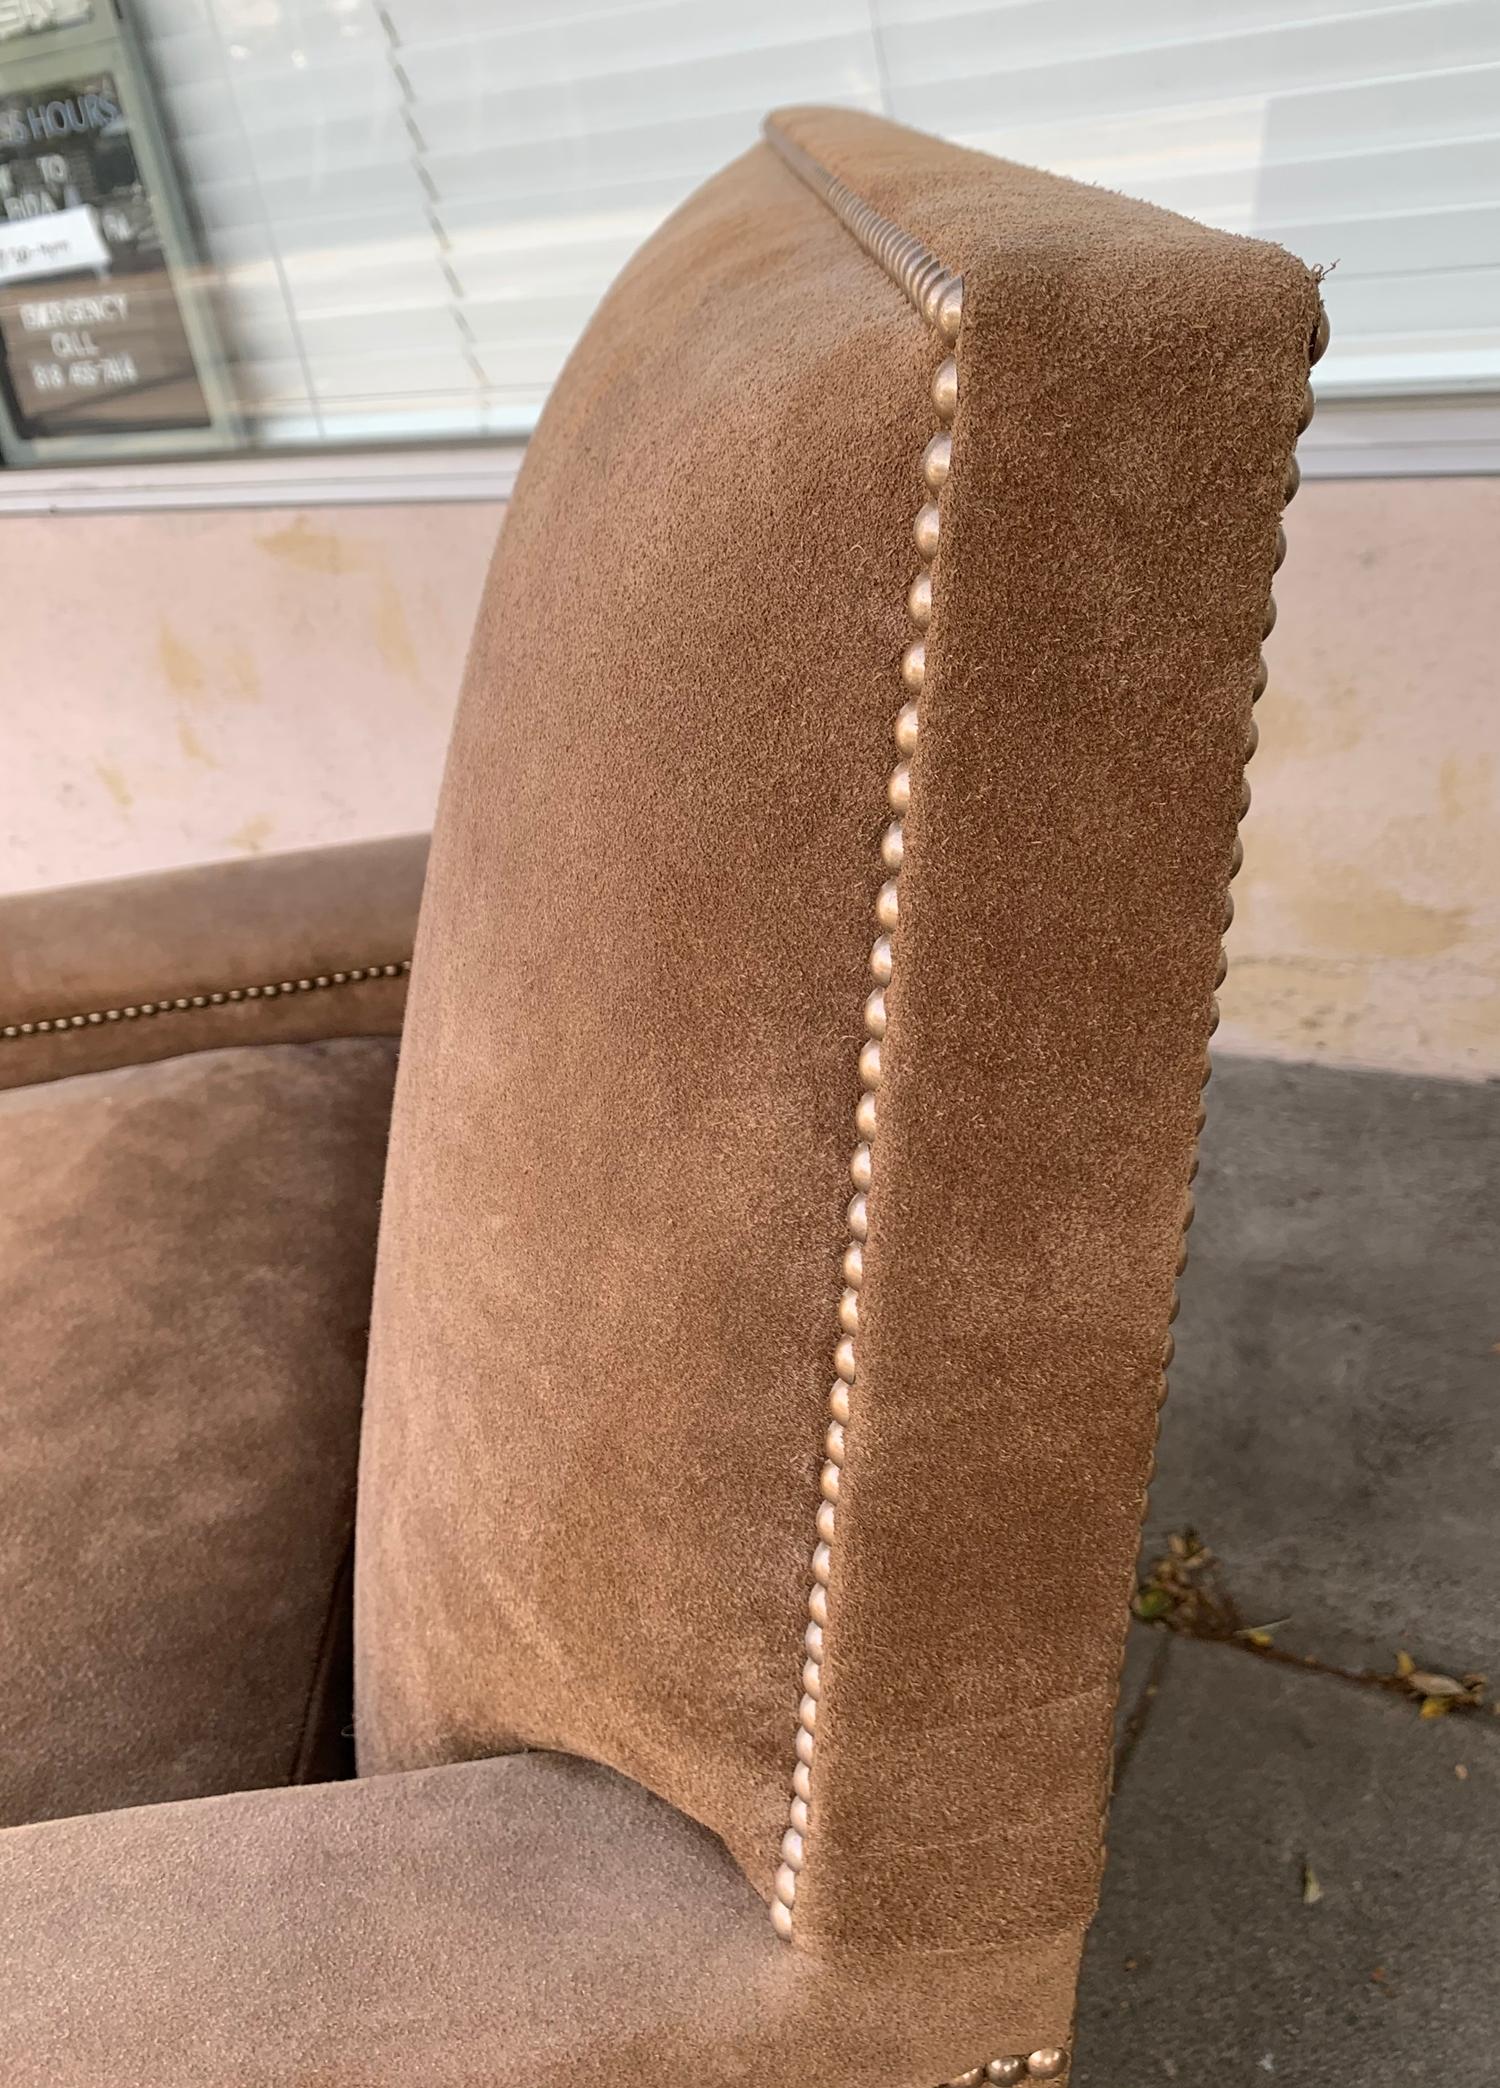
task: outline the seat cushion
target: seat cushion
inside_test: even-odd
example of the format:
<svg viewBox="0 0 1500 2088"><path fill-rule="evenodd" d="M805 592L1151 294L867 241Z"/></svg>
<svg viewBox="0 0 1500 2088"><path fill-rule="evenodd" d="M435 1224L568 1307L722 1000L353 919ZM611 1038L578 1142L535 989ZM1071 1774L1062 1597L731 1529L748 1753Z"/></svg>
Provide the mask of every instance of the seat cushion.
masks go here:
<svg viewBox="0 0 1500 2088"><path fill-rule="evenodd" d="M454 1767L29 1826L0 1834L0 2037L5 2088L922 2088L969 2079L988 2057L1011 2058L1052 2042L1056 1994L1073 1980L1077 1935L1043 1939L1013 1953L823 1957L779 1945L754 1894L715 1838L622 1777L560 1755L537 1752Z"/></svg>
<svg viewBox="0 0 1500 2088"><path fill-rule="evenodd" d="M293 1781L333 1772L350 1712L341 1687L362 1373L395 1040L360 1038L215 1051L0 1094L0 1823L16 1822Z"/></svg>

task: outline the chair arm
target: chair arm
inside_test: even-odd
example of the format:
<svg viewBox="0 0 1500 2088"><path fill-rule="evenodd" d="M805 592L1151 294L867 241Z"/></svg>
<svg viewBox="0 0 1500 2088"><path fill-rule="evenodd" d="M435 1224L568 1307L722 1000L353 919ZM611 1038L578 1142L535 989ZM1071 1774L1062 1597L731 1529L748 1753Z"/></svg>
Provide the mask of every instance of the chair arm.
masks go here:
<svg viewBox="0 0 1500 2088"><path fill-rule="evenodd" d="M0 898L0 1088L224 1046L399 1032L427 849L426 836L407 837L237 861Z"/></svg>
<svg viewBox="0 0 1500 2088"><path fill-rule="evenodd" d="M534 1752L453 1767L72 1818L0 1831L0 2044L6 2088L480 2088L700 2088L707 2082L770 2088L932 2088L984 2055L1039 2045L1073 1979L1078 1935L1001 1956L854 1963L816 1958L775 1938L764 1907L716 1839L629 1781L561 1755Z"/></svg>

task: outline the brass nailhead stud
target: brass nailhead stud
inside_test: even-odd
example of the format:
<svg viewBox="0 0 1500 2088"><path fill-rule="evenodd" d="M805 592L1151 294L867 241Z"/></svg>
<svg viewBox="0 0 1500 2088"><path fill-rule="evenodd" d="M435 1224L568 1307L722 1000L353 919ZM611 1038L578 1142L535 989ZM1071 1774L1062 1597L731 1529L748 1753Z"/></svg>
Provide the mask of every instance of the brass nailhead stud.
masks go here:
<svg viewBox="0 0 1500 2088"><path fill-rule="evenodd" d="M1046 2080L1056 2078L1062 2074L1067 2065L1067 2052L1059 2048L1043 2048L1029 2054L1026 2063L1028 2073L1032 2078Z"/></svg>
<svg viewBox="0 0 1500 2088"><path fill-rule="evenodd" d="M950 356L941 361L932 381L931 396L935 407L940 417L945 421L951 420L956 412L959 394L959 380L956 360Z"/></svg>
<svg viewBox="0 0 1500 2088"><path fill-rule="evenodd" d="M930 439L923 454L922 472L925 483L935 493L940 492L949 475L952 456L952 438L947 432L939 432Z"/></svg>

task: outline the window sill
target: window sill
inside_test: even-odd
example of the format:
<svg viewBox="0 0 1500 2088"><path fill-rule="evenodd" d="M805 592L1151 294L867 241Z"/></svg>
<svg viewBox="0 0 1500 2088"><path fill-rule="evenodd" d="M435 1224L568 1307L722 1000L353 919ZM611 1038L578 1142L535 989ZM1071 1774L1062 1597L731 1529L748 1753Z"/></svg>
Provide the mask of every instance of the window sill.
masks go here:
<svg viewBox="0 0 1500 2088"><path fill-rule="evenodd" d="M525 445L509 443L397 447L361 452L271 453L163 463L142 461L0 472L0 516L118 513L176 509L286 508L505 501L513 487ZM1500 473L1500 393L1396 398L1334 397L1323 401L1297 452L1305 478L1472 476Z"/></svg>

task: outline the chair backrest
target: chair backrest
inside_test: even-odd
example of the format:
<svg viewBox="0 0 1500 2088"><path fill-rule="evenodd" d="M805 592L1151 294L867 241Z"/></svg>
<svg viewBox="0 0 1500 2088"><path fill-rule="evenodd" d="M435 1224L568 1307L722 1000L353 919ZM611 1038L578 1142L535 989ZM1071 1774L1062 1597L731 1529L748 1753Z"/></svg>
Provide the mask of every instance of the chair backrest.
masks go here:
<svg viewBox="0 0 1500 2088"><path fill-rule="evenodd" d="M400 1768L528 1746L572 1751L624 1771L719 1833L793 1939L814 1948L956 1950L1063 1930L1086 1919L1096 1891L1113 1700L1159 1400L1278 528L1319 311L1314 278L1283 251L846 112L801 110L691 199L632 260L571 358L530 447L484 597L437 827L413 976L381 1250L360 1518L358 1732L364 1769Z"/></svg>

